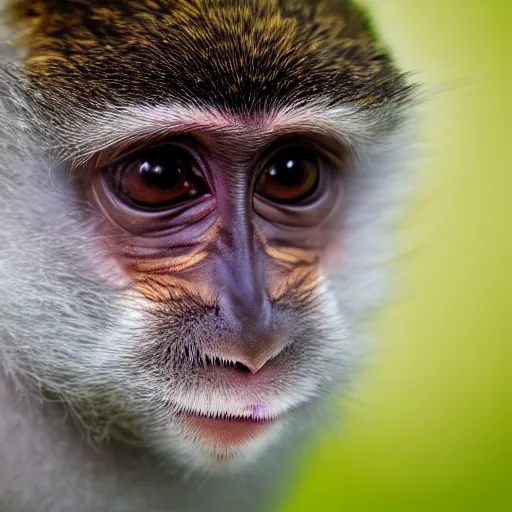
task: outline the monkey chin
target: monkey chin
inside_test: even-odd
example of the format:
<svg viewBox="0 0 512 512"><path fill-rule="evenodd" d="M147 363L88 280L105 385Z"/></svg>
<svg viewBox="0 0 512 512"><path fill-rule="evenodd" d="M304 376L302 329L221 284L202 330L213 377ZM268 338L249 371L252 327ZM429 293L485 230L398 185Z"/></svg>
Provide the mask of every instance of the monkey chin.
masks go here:
<svg viewBox="0 0 512 512"><path fill-rule="evenodd" d="M177 452L178 459L180 463L190 469L215 475L237 473L255 464L282 436L288 421L284 418L278 418L271 421L255 421L245 418L214 418L191 414L187 414L181 418L175 426L166 433L170 436L172 445ZM166 440L160 439L158 445L163 446Z"/></svg>

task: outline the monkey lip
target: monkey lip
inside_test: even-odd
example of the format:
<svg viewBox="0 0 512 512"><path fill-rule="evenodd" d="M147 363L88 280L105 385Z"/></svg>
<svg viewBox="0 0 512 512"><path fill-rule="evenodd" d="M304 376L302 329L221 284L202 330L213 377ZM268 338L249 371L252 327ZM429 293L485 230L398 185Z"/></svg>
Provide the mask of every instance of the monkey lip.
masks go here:
<svg viewBox="0 0 512 512"><path fill-rule="evenodd" d="M259 437L275 422L269 419L255 419L251 417L212 417L188 412L183 414L184 423L187 428L193 432L198 439L217 446L228 447L242 444Z"/></svg>

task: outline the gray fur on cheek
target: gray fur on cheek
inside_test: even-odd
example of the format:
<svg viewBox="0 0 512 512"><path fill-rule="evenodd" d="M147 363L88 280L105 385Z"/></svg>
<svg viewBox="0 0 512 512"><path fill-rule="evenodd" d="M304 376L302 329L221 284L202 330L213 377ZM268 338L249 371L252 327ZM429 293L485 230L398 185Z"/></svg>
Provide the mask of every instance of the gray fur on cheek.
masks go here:
<svg viewBox="0 0 512 512"><path fill-rule="evenodd" d="M0 116L4 121L0 129L0 262L0 331L2 360L6 370L27 380L32 387L51 392L70 404L93 401L109 409L109 384L116 381L116 372L122 373L123 364L118 360L121 348L117 342L122 339L127 329L134 330L129 320L134 314L121 304L120 293L90 272L96 258L104 260L100 246L93 238L93 226L87 221L82 201L62 170L54 166L38 149L44 146L44 139L40 139L36 116L24 99L15 74L3 73L4 101L0 103ZM127 378L119 374L119 380Z"/></svg>

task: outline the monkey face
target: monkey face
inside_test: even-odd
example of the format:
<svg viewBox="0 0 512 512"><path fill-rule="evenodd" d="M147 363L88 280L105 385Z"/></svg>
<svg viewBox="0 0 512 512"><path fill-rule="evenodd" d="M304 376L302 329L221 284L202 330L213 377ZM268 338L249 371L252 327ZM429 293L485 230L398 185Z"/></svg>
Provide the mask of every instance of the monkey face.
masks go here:
<svg viewBox="0 0 512 512"><path fill-rule="evenodd" d="M385 244L382 237L393 217L383 205L395 202L391 169L400 169L411 87L376 40L365 15L349 2L180 0L32 2L18 0L11 9L14 23L23 27L21 45L27 57L15 101L7 106L1 137L14 149L3 157L0 215L16 221L16 227L0 226L0 241L4 255L0 303L5 357L22 376L69 407L91 438L128 436L153 451L198 468L224 467L250 460L305 421L309 411L348 378L357 352L353 324L377 301Z"/></svg>
<svg viewBox="0 0 512 512"><path fill-rule="evenodd" d="M328 387L349 356L343 342L346 333L341 316L333 313L335 306L325 286L321 266L329 252L337 248L343 228L343 193L344 148L337 140L313 131L301 132L283 116L260 120L216 117L203 124L190 112L193 130L170 131L153 140L111 148L97 155L80 169L99 241L115 262L134 298L133 306L140 318L130 335L134 343L130 371L137 373L144 369L146 392L151 399L151 413L145 417L154 436L174 435L181 455L199 457L202 466L206 461L239 461L247 453L255 453L284 431L296 413Z"/></svg>

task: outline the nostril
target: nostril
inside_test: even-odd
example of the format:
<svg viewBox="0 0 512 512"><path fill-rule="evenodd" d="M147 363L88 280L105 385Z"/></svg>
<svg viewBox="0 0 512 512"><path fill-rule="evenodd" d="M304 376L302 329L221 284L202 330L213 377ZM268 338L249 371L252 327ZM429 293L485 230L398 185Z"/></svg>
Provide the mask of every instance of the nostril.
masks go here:
<svg viewBox="0 0 512 512"><path fill-rule="evenodd" d="M235 368L240 371L246 373L251 373L251 371L247 366L240 362L236 362L235 364Z"/></svg>
<svg viewBox="0 0 512 512"><path fill-rule="evenodd" d="M251 369L248 366L241 362L217 356L211 355L203 355L202 360L206 367L215 367L225 369L231 368L240 372L247 373L252 373Z"/></svg>

